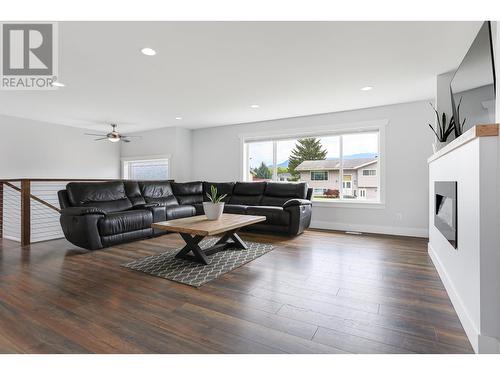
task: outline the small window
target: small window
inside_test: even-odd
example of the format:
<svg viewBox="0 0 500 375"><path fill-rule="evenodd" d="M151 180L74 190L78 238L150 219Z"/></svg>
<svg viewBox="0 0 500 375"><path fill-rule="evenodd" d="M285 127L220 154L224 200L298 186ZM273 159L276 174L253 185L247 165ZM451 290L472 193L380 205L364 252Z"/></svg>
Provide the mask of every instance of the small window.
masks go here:
<svg viewBox="0 0 500 375"><path fill-rule="evenodd" d="M328 180L328 171L311 171L311 180L314 181L324 181Z"/></svg>
<svg viewBox="0 0 500 375"><path fill-rule="evenodd" d="M154 159L150 160L141 160L123 161L123 175L124 179L137 180L164 180L170 178L169 163L169 159Z"/></svg>
<svg viewBox="0 0 500 375"><path fill-rule="evenodd" d="M363 170L363 176L376 176L376 170L374 169L367 169Z"/></svg>
<svg viewBox="0 0 500 375"><path fill-rule="evenodd" d="M359 197L362 198L366 198L366 189L359 189Z"/></svg>

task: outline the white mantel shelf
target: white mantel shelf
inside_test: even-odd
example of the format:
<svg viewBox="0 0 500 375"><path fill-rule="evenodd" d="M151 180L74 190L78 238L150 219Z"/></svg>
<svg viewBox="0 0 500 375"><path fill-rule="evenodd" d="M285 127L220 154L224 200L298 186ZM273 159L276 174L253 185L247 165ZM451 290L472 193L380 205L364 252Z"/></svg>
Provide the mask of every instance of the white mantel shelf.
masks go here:
<svg viewBox="0 0 500 375"><path fill-rule="evenodd" d="M432 162L467 143L479 137L484 137L499 136L499 124L488 124L486 125L477 125L473 127L457 138L448 144L428 158L428 163Z"/></svg>

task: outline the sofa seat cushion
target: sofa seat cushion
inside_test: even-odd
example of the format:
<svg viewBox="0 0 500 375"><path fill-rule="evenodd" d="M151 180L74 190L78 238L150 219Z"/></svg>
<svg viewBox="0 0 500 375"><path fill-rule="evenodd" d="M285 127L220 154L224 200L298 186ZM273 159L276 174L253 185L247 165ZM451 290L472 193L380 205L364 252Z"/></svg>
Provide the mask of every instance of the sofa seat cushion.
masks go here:
<svg viewBox="0 0 500 375"><path fill-rule="evenodd" d="M150 210L132 210L113 213L109 213L98 222L99 233L103 236L107 236L150 228L153 221L153 216Z"/></svg>
<svg viewBox="0 0 500 375"><path fill-rule="evenodd" d="M243 215L246 214L246 210L248 206L244 205L228 204L226 204L225 203L223 212L225 213L234 214L239 214Z"/></svg>
<svg viewBox="0 0 500 375"><path fill-rule="evenodd" d="M249 206L246 210L246 214L251 215L261 216L265 216L266 218L265 224L274 225L285 225L283 226L289 225L290 221L290 213L282 208L274 206Z"/></svg>
<svg viewBox="0 0 500 375"><path fill-rule="evenodd" d="M195 216L196 214L196 210L194 206L190 205L178 205L176 206L172 206L166 207L166 220L171 220L188 217Z"/></svg>

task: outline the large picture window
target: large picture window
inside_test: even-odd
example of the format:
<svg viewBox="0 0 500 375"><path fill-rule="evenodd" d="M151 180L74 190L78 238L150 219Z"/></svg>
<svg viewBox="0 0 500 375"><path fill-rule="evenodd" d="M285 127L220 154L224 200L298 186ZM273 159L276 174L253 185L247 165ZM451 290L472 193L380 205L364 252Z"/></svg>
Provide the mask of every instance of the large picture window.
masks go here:
<svg viewBox="0 0 500 375"><path fill-rule="evenodd" d="M313 201L352 201L359 200L376 202L380 201L380 178L379 131L363 131L361 132L330 135L322 135L281 139L250 140L244 142L245 180L249 181L307 182L309 186L313 188Z"/></svg>

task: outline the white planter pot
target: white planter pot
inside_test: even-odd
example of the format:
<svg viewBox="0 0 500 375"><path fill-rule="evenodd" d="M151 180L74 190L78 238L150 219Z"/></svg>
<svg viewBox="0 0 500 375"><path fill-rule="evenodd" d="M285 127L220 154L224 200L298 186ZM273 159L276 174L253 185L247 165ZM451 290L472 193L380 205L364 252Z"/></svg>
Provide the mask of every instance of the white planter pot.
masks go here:
<svg viewBox="0 0 500 375"><path fill-rule="evenodd" d="M224 206L224 202L218 203L207 202L203 202L203 208L208 220L218 220L221 216L223 212Z"/></svg>
<svg viewBox="0 0 500 375"><path fill-rule="evenodd" d="M433 148L433 152L435 153L449 143L447 142L442 142L436 141L432 144Z"/></svg>

